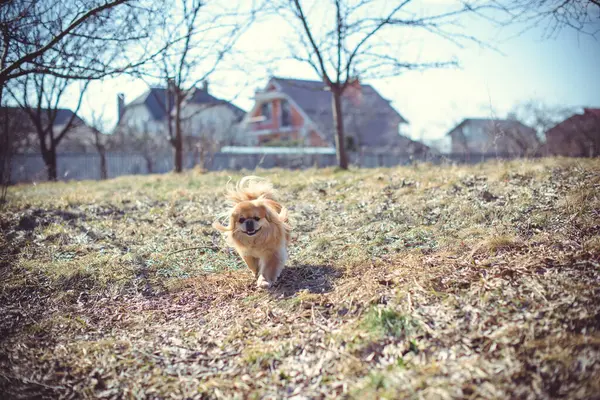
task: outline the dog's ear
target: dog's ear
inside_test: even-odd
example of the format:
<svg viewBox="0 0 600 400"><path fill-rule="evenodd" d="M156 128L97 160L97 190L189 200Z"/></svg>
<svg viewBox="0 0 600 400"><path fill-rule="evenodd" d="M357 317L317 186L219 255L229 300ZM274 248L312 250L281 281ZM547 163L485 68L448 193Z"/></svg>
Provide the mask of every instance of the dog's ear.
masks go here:
<svg viewBox="0 0 600 400"><path fill-rule="evenodd" d="M222 232L232 231L234 229L235 223L235 217L232 213L230 216L230 223L228 227L224 226L220 222L216 221L212 224L213 227L218 230Z"/></svg>
<svg viewBox="0 0 600 400"><path fill-rule="evenodd" d="M283 207L282 206L278 216L280 220L281 221L285 223L286 222L288 222L288 212L287 208Z"/></svg>
<svg viewBox="0 0 600 400"><path fill-rule="evenodd" d="M212 227L222 232L225 232L231 230L227 227L226 227L219 222L218 221L214 221L216 222L213 222Z"/></svg>
<svg viewBox="0 0 600 400"><path fill-rule="evenodd" d="M276 213L278 213L281 211L282 207L277 201L270 199L264 198L266 199L262 199L263 204L267 207L265 208L269 208L272 210Z"/></svg>
<svg viewBox="0 0 600 400"><path fill-rule="evenodd" d="M268 222L272 223L277 221L278 216L277 215L271 208L266 205L262 205L259 207L261 207L264 213L265 218Z"/></svg>

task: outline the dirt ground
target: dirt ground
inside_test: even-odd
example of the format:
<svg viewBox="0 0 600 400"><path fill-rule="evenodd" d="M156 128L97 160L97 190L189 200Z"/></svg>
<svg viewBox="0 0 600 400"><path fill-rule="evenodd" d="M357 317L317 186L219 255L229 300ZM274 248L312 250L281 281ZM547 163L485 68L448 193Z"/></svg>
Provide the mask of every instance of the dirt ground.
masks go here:
<svg viewBox="0 0 600 400"><path fill-rule="evenodd" d="M272 180L291 213L294 234L289 263L275 289L257 290L250 273L210 224L226 209L222 199L226 182L244 175L193 171L181 175L129 176L106 181L12 186L0 218L0 398L357 398L458 398L581 399L600 398L600 160L544 159L533 161L493 162L472 166L421 166L341 172L332 169L299 171L268 170L255 173Z"/></svg>

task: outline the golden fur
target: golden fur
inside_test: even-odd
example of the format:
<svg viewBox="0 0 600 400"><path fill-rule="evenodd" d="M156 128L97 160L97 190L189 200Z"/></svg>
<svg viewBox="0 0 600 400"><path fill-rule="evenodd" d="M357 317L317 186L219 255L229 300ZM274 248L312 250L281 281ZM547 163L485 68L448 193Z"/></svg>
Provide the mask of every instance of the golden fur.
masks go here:
<svg viewBox="0 0 600 400"><path fill-rule="evenodd" d="M254 176L249 176L241 179L233 189L228 186L227 197L233 208L228 212L229 225L225 226L218 222L213 223L213 227L225 233L228 242L239 254L255 276L258 287L269 287L275 283L284 267L287 257L287 248L290 237L291 227L288 222L288 211L276 199L276 192L270 182Z"/></svg>

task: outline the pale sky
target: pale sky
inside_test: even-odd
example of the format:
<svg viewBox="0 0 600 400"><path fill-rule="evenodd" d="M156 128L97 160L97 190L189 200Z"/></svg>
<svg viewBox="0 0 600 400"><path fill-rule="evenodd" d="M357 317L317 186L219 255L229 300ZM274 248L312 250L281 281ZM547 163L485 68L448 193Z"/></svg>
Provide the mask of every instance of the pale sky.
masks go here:
<svg viewBox="0 0 600 400"><path fill-rule="evenodd" d="M372 84L410 123L408 134L414 138L436 139L441 137L453 126L465 117L504 117L515 104L535 99L551 105L574 107L600 107L600 41L566 30L555 38L545 39L541 30L534 30L515 36L515 30L500 30L482 22L466 21L468 33L495 45L502 53L478 47L474 43L461 50L447 42L408 36L413 39L406 47L407 58L429 60L454 55L461 64L460 68L405 73L397 77L362 82ZM307 65L284 58L288 49L284 39L292 34L285 21L270 19L255 25L240 41L238 50L245 58L234 67L230 66L210 79L210 93L224 99L233 99L235 104L246 110L251 109L254 90L265 85L270 75L304 79L317 79L315 72ZM125 77L92 84L80 114L89 119L92 113L102 114L111 127L116 118L116 97L119 92L124 92L128 103L147 89L146 83ZM276 55L284 59L267 64L261 61Z"/></svg>

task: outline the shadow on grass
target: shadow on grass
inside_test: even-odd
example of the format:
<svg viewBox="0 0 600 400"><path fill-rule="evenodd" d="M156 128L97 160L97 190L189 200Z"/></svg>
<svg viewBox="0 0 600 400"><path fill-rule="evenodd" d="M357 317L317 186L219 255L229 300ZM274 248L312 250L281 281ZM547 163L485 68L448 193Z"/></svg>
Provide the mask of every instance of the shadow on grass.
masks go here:
<svg viewBox="0 0 600 400"><path fill-rule="evenodd" d="M27 326L37 324L48 312L48 303L50 282L42 273L32 273L15 267L15 263L23 249L27 248L27 242L33 240L32 230L38 225L35 220L12 214L6 214L0 217L0 348L14 336L20 334ZM20 234L16 231L26 231Z"/></svg>
<svg viewBox="0 0 600 400"><path fill-rule="evenodd" d="M342 272L330 266L322 265L296 265L298 266L287 267L283 270L278 282L274 288L273 293L288 297L305 290L311 293L326 293L333 290L333 282L342 276Z"/></svg>

